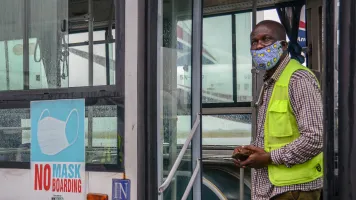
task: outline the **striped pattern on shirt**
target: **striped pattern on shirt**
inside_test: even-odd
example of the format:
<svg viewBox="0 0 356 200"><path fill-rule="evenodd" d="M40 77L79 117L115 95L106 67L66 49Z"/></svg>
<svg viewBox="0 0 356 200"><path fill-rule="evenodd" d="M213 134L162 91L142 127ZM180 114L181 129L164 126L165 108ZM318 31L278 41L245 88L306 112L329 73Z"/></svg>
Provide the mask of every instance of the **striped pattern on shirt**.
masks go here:
<svg viewBox="0 0 356 200"><path fill-rule="evenodd" d="M323 112L321 94L316 78L310 73L304 70L299 70L292 75L289 86L289 94L292 108L296 117L301 136L296 140L280 149L271 152L271 156L273 164L283 164L288 167L305 162L322 152L323 142L322 133L323 135L323 128L322 124ZM323 183L322 177L309 183L287 186L279 187L272 185L269 179L267 168L253 170L252 183L252 200L268 200L276 195L291 191L308 191L323 188ZM267 107L275 83L290 60L291 59L287 56L278 67L272 76L265 81L261 91L260 96L257 102L258 109L257 130L256 138L251 144L264 149L264 126Z"/></svg>

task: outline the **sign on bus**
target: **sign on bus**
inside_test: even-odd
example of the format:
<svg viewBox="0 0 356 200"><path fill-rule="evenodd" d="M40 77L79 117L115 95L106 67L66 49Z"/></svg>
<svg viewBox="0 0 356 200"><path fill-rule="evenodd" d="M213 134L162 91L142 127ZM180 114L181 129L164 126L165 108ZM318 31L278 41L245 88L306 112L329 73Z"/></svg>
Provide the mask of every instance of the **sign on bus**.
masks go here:
<svg viewBox="0 0 356 200"><path fill-rule="evenodd" d="M86 198L85 185L85 132L84 128L85 110L85 100L81 99L75 100L67 100L37 101L31 102L31 174L32 186L36 199L50 199L83 200Z"/></svg>

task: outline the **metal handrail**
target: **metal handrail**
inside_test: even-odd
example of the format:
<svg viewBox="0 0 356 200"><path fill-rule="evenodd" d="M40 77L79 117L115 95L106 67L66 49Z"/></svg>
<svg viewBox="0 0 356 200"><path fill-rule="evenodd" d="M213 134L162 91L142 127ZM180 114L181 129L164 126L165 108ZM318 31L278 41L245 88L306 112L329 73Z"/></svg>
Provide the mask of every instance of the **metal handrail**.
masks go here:
<svg viewBox="0 0 356 200"><path fill-rule="evenodd" d="M197 164L193 173L188 184L184 193L181 200L186 200L188 197L192 187L193 187L194 181L195 181L199 171L200 171L200 161L198 158L197 163Z"/></svg>
<svg viewBox="0 0 356 200"><path fill-rule="evenodd" d="M189 136L185 142L174 164L172 168L169 173L168 177L167 178L161 186L159 187L158 192L160 194L162 194L169 185L171 182L174 175L178 168L185 153L195 133L197 128L200 123L200 113L198 113L194 124L190 132Z"/></svg>
<svg viewBox="0 0 356 200"><path fill-rule="evenodd" d="M219 199L220 200L229 200L226 197L218 187L208 179L207 178L203 176L202 179L204 187L205 186L211 190ZM177 171L176 175L179 176L187 177L191 177L191 172L189 171ZM163 174L167 174L169 173L164 171Z"/></svg>
<svg viewBox="0 0 356 200"><path fill-rule="evenodd" d="M218 187L207 179L208 178L203 177L203 185L209 188L219 199L220 200L228 200L227 198Z"/></svg>
<svg viewBox="0 0 356 200"><path fill-rule="evenodd" d="M244 178L244 168L240 168L240 200L244 200L244 185L245 187Z"/></svg>

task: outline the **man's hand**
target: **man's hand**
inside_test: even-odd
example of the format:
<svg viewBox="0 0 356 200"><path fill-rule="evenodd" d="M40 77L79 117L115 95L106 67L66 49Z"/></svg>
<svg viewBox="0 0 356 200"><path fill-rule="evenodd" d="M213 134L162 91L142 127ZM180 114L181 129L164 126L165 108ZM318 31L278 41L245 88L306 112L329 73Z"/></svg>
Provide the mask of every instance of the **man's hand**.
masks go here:
<svg viewBox="0 0 356 200"><path fill-rule="evenodd" d="M240 167L244 168L246 167L258 169L265 167L272 163L271 157L270 154L265 151L263 150L265 149L260 148L250 145L242 147L245 149L253 152L248 158L247 160L237 163L241 166Z"/></svg>
<svg viewBox="0 0 356 200"><path fill-rule="evenodd" d="M237 146L234 150L233 154L234 154L241 151L244 147L245 146Z"/></svg>
<svg viewBox="0 0 356 200"><path fill-rule="evenodd" d="M236 153L241 152L241 150L242 150L244 146L237 146L234 150L233 155ZM237 167L242 168L241 164L240 166L241 161L237 159L233 159L233 161Z"/></svg>

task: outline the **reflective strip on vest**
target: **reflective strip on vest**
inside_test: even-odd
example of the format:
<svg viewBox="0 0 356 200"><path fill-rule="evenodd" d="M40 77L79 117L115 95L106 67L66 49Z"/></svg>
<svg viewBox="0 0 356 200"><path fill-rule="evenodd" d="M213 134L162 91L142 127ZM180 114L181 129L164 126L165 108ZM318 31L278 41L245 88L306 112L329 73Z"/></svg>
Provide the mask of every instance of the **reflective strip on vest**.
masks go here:
<svg viewBox="0 0 356 200"><path fill-rule="evenodd" d="M266 116L264 127L264 137L265 151L270 152L280 148L292 142L300 136L296 119L292 109L289 97L288 88L290 80L294 72L298 70L305 70L313 74L310 70L299 63L298 61L291 59L290 61L275 84L268 106ZM323 176L323 156L321 152L320 154L302 164L295 165L289 168L284 165L269 165L268 170L269 178L272 184L276 186L283 186L307 183L317 179Z"/></svg>

